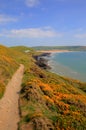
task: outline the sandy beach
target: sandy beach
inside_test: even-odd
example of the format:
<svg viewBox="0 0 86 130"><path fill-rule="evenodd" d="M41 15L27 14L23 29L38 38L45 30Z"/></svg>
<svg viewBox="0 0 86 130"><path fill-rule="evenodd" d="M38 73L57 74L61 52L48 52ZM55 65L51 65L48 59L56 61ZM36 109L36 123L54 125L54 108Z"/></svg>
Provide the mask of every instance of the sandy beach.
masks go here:
<svg viewBox="0 0 86 130"><path fill-rule="evenodd" d="M37 52L48 53L58 53L67 52L71 52L73 51L65 50L41 50Z"/></svg>

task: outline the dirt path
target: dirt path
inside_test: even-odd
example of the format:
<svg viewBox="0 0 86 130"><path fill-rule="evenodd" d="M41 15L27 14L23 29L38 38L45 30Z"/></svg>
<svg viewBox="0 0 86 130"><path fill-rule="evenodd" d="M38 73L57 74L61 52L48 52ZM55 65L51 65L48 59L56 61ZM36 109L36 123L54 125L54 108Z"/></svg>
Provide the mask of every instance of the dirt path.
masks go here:
<svg viewBox="0 0 86 130"><path fill-rule="evenodd" d="M18 94L20 90L21 86L22 78L23 78L24 66L22 65L20 65L19 69L16 71L11 80L8 84L6 88L6 91L3 98L0 100L0 130L17 130L18 126L17 124L19 120L19 110L18 106L19 108L18 104L19 94Z"/></svg>

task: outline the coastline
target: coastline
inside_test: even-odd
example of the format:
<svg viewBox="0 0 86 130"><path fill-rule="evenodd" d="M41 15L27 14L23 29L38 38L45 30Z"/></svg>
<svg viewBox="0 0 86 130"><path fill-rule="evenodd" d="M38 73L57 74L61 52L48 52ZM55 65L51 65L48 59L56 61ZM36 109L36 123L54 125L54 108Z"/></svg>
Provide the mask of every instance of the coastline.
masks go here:
<svg viewBox="0 0 86 130"><path fill-rule="evenodd" d="M68 52L72 52L74 51L64 50L40 50L42 51L38 51L36 52L48 53L59 53Z"/></svg>
<svg viewBox="0 0 86 130"><path fill-rule="evenodd" d="M84 77L85 77L85 76L81 74L76 71L75 71L68 67L63 65L63 64L56 63L56 62L52 60L52 57L57 53L63 53L70 52L74 52L76 51L62 50L51 50L45 51L47 50L41 50L43 51L39 51L43 53L38 56L36 56L37 65L42 68L47 70L58 75L74 79L75 80L80 80L81 82L85 82L86 80Z"/></svg>
<svg viewBox="0 0 86 130"><path fill-rule="evenodd" d="M53 56L57 54L54 53L51 53L51 55L49 59L48 60L48 66L52 67L51 68L49 71L58 75L63 76L69 78L71 78L75 80L80 80L82 82L86 82L86 79L85 76L86 78L85 74L83 74L77 71L72 69L68 66L65 66L65 65L58 62L57 64L57 62L53 60ZM70 52L68 53L72 52L76 52L74 51L59 51L61 52L57 52L55 53L59 53Z"/></svg>
<svg viewBox="0 0 86 130"><path fill-rule="evenodd" d="M42 51L38 51L36 52L41 52L41 54L39 55L34 56L34 57L36 60L36 64L40 67L44 69L51 70L53 73L52 69L53 67L51 63L50 65L50 59L54 54L59 53L72 52L74 51L64 50L40 50ZM56 72L56 74L57 74L57 73ZM59 74L59 73L58 72L58 74Z"/></svg>
<svg viewBox="0 0 86 130"><path fill-rule="evenodd" d="M46 58L49 57L50 57L51 53L43 53L39 55L35 55L34 58L36 60L36 64L43 69L44 69L48 70L51 69L50 65L48 65L49 59Z"/></svg>

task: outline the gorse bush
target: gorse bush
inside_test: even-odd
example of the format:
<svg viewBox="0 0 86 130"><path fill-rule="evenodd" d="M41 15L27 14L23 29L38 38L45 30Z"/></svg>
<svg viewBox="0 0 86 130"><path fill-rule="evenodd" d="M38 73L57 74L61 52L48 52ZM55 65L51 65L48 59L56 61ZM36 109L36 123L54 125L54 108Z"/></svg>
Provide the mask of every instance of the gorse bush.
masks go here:
<svg viewBox="0 0 86 130"><path fill-rule="evenodd" d="M36 119L38 119L37 114L41 112L42 116L40 116L40 120L42 120L42 117L46 117L55 130L74 130L85 129L86 125L85 127L86 115L85 116L86 107L86 97L85 93L81 92L83 91L79 89L81 86L85 87L86 85L85 83L80 83L79 81L70 79L53 74L38 67L34 60L32 60L32 64L28 70L25 73L23 83L24 81L24 85L22 87L21 99L22 101L26 101L27 99L27 104L21 103L22 108L23 107L27 105L29 106L31 103L34 104L34 108L31 110L29 107L26 111L26 115L24 110L24 114L23 111L23 109L21 115L22 115L22 119L28 116L36 114L35 115L37 116L33 117L38 121L35 123L40 122ZM28 126L32 121L32 118L30 117L28 122ZM39 126L37 125L36 124L36 129L39 130ZM23 124L19 127L22 129ZM44 122L48 125L48 121ZM41 130L43 128L42 124L41 126ZM45 128L48 129L48 128L49 127ZM26 78L27 80L24 79Z"/></svg>
<svg viewBox="0 0 86 130"><path fill-rule="evenodd" d="M7 48L3 46L0 46L0 99L3 95L5 90L5 87L7 83L20 64L24 64L25 68L25 70L20 93L20 98L19 102L20 108L20 113L21 121L20 119L19 129L22 130L26 130L32 128L32 130L85 130L86 128L86 90L86 83L81 83L80 81L66 78L55 74L48 71L38 66L36 59L34 59L35 55L39 55L32 49L24 46L18 47Z"/></svg>
<svg viewBox="0 0 86 130"><path fill-rule="evenodd" d="M12 57L13 55L9 48L5 47L1 45L0 46L0 99L3 95L5 90L5 86L6 86L8 82L11 78L13 74L16 70L18 67L19 62L18 64L15 59Z"/></svg>

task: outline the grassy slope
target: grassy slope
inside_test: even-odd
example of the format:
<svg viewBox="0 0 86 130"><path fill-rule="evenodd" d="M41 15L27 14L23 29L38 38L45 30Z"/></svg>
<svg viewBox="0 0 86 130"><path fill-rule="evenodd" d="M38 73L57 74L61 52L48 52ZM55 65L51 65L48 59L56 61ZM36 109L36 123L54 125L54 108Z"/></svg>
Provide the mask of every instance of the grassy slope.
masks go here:
<svg viewBox="0 0 86 130"><path fill-rule="evenodd" d="M20 97L20 108L21 120L19 126L20 126L20 130L56 130L54 129L61 130L85 130L86 128L86 83L81 83L81 82L56 75L42 69L35 64L35 60L33 59L32 55L35 55L37 53L35 51L29 48L25 47L21 46L23 47L13 47L9 49L12 56L16 61L18 64L23 63L25 66L25 71L22 86ZM27 50L30 49L30 53L25 53L26 49Z"/></svg>
<svg viewBox="0 0 86 130"><path fill-rule="evenodd" d="M13 59L12 55L13 55L9 48L8 48L4 46L0 45L0 99L3 95L5 90L5 87L7 83L12 76L15 71L18 67L18 63Z"/></svg>
<svg viewBox="0 0 86 130"><path fill-rule="evenodd" d="M27 74L28 79L23 84L21 92L21 98L20 102L21 106L21 117L22 115L21 124L21 129L23 130L27 130L31 128L31 126L33 130L39 130L43 129L44 130L49 130L51 127L51 130L57 129L78 129L86 129L86 96L81 90L74 88L77 87L82 86L82 84L77 81L65 79L63 78L42 70L38 67L36 65L32 67L31 67L30 71L26 71L25 73L25 77ZM83 85L86 87L86 84Z"/></svg>
<svg viewBox="0 0 86 130"><path fill-rule="evenodd" d="M0 99L3 95L5 90L5 87L8 82L11 78L14 72L15 72L19 65L21 63L26 65L27 63L30 59L24 52L24 51L28 49L32 52L34 51L30 48L24 47L23 46L19 47L13 47L9 48L2 45L0 45Z"/></svg>
<svg viewBox="0 0 86 130"><path fill-rule="evenodd" d="M21 117L20 126L20 130L56 130L54 129L61 130L82 130L86 129L86 83L82 83L76 80L74 80L59 76L51 73L42 69L35 64L35 60L32 57L32 55L36 55L35 54L34 50L32 54L31 52L25 55L28 55L28 62L25 62L26 69L25 70L22 86L20 97L20 109Z"/></svg>

